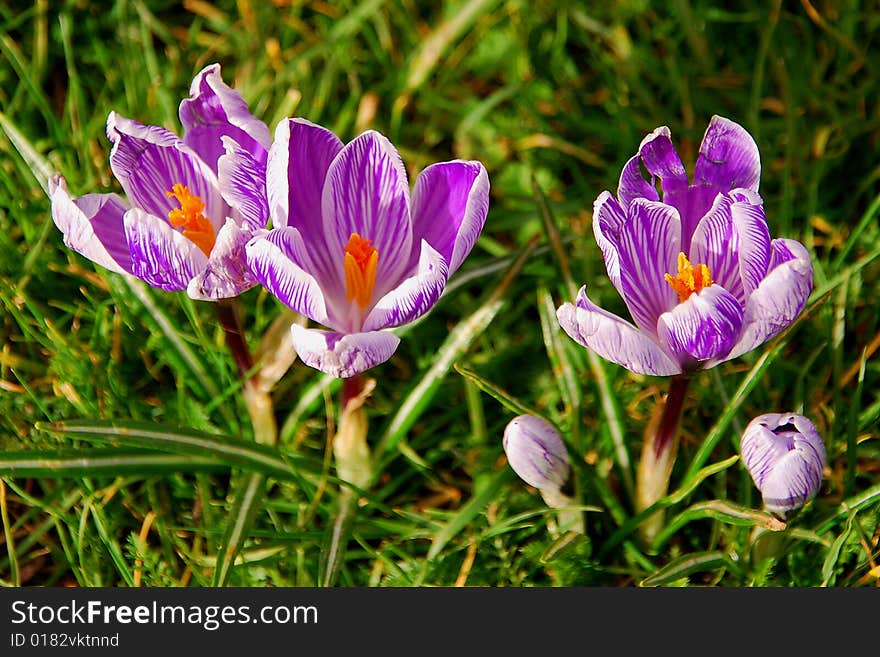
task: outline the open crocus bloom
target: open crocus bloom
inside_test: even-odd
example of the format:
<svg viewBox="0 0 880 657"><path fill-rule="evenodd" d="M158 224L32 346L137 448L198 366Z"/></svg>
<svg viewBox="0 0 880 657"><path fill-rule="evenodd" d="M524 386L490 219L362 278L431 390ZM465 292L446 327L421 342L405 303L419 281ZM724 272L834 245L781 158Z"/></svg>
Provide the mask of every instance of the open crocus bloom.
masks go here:
<svg viewBox="0 0 880 657"><path fill-rule="evenodd" d="M62 232L67 246L113 272L131 274L160 289L172 291L184 290L195 299L216 299L236 296L256 283L245 266L244 245L263 224L254 224L245 216L231 209L221 194L217 172L219 156L224 152L222 138L232 138L248 152L257 166L265 166L270 139L268 127L250 114L243 98L222 81L219 64L205 67L192 82L189 98L182 101L178 112L184 129L183 139L162 127L144 125L111 112L107 122L107 135L112 144L110 165L129 201L115 194L90 194L73 199L62 176L56 176L49 182L53 221Z"/></svg>
<svg viewBox="0 0 880 657"><path fill-rule="evenodd" d="M302 119L289 119L278 124L262 183L259 168L246 151L227 138L227 154L221 159L220 176L229 202L259 222L271 213L273 229L254 238L247 246L247 263L256 279L291 309L327 327L330 331L293 326L293 343L300 358L310 366L337 377L350 377L390 358L400 339L385 329L411 322L429 310L439 298L448 280L469 253L483 227L488 208L489 184L485 168L477 161L453 161L430 165L418 177L411 198L406 171L397 151L385 137L373 131L365 132L345 146L332 132Z"/></svg>
<svg viewBox="0 0 880 657"><path fill-rule="evenodd" d="M639 374L672 375L707 368L745 353L781 332L802 311L812 287L813 272L808 252L799 242L788 239L771 239L758 190L760 157L752 137L740 125L715 115L703 137L692 183L673 146L668 128L661 126L643 140L637 154L627 162L621 175L616 198L606 190L594 201L593 232L602 252L609 277L629 309L634 325L594 305L582 287L574 304L564 303L557 311L558 322L570 337L607 359ZM646 181L639 170L642 163L652 179ZM662 201L654 184L660 178Z"/></svg>

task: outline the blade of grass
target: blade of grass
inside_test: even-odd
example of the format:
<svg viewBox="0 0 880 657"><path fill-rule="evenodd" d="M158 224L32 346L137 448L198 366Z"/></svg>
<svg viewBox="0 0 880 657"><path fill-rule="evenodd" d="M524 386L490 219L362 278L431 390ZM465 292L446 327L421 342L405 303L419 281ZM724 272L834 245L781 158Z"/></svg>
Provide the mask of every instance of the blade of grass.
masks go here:
<svg viewBox="0 0 880 657"><path fill-rule="evenodd" d="M47 160L15 126L12 122L4 113L0 111L0 126L33 173L35 179L48 195L48 181L54 170L53 166Z"/></svg>
<svg viewBox="0 0 880 657"><path fill-rule="evenodd" d="M693 457L683 478L682 488L688 488L699 471L711 455L715 447L727 430L739 409L751 392L760 381L764 372L781 352L784 345L784 341L779 341L776 345L764 352L743 380L738 388L734 393L730 402L725 408L721 416L712 427L708 433Z"/></svg>
<svg viewBox="0 0 880 657"><path fill-rule="evenodd" d="M738 568L729 555L719 551L706 551L693 553L676 558L652 575L639 582L639 587L650 587L659 586L685 578L695 573L724 568L738 573Z"/></svg>
<svg viewBox="0 0 880 657"><path fill-rule="evenodd" d="M856 389L854 395L849 401L846 435L846 453L847 467L844 482L844 495L848 497L854 492L858 462L857 447L858 420L861 409L861 402L867 362L867 353L863 349L861 357Z"/></svg>
<svg viewBox="0 0 880 657"><path fill-rule="evenodd" d="M825 558L823 562L822 571L823 580L821 586L826 587L834 585L835 575L834 571L840 556L841 551L852 532L854 521L858 511L854 510L848 515L844 531L835 538L828 550Z"/></svg>
<svg viewBox="0 0 880 657"><path fill-rule="evenodd" d="M615 461L626 490L631 501L634 494L634 480L631 462L624 435L623 423L619 404L607 376L601 359L591 350L586 350L590 370L596 382L597 390L606 424L615 452ZM559 268L569 299L574 301L578 291L571 273L569 262L555 217L545 195L533 173L531 177L532 190L552 252ZM580 426L580 405L579 400L577 406L572 406L572 426ZM560 362L568 362L563 349L559 356ZM579 386L576 393L580 395Z"/></svg>
<svg viewBox="0 0 880 657"><path fill-rule="evenodd" d="M580 436L581 401L582 393L575 368L568 357L568 353L560 341L560 328L556 318L556 307L548 290L541 286L538 291L537 305L544 344L560 394L567 408L567 414L570 426L572 443L579 452L584 451L584 447L581 443Z"/></svg>
<svg viewBox="0 0 880 657"><path fill-rule="evenodd" d="M91 517L94 525L97 530L99 537L106 548L118 572L127 586L132 587L135 585L133 573L128 564L119 543L109 530L107 520L100 504L95 504L95 500L91 499L86 502L86 508L85 512Z"/></svg>
<svg viewBox="0 0 880 657"><path fill-rule="evenodd" d="M435 535L425 559L426 565L435 559L447 544L451 540L467 526L486 506L496 495L503 484L512 479L514 473L508 468L504 468L493 477L478 494L472 497Z"/></svg>
<svg viewBox="0 0 880 657"><path fill-rule="evenodd" d="M189 455L183 456L147 452L143 450L105 449L89 449L76 448L47 452L43 451L9 452L0 455L0 476L51 478L72 478L88 476L116 476L122 474L149 475L181 472L218 471L228 470L228 466L212 458Z"/></svg>
<svg viewBox="0 0 880 657"><path fill-rule="evenodd" d="M245 475L244 485L239 485L229 514L230 518L219 549L212 584L215 588L225 586L234 562L248 536L257 514L261 509L267 482L265 476L260 473L251 473Z"/></svg>
<svg viewBox="0 0 880 657"><path fill-rule="evenodd" d="M696 503L675 517L671 519L655 539L653 547L658 553L670 538L685 525L695 520L709 518L733 525L747 527L757 526L779 532L785 528L785 523L768 513L752 509L724 500L716 500Z"/></svg>
<svg viewBox="0 0 880 657"><path fill-rule="evenodd" d="M210 397L220 397L220 390L204 369L192 351L182 340L166 315L155 303L147 288L146 284L131 276L124 276L123 278L127 286L147 311L158 326L161 331L184 361L187 366ZM234 427L238 424L227 405L220 405L219 410L230 427Z"/></svg>
<svg viewBox="0 0 880 657"><path fill-rule="evenodd" d="M832 266L832 270L840 270L844 262L860 239L864 231L874 222L877 215L880 210L880 194L873 199L873 200L860 219L858 223L849 236L846 243L837 256Z"/></svg>
<svg viewBox="0 0 880 657"><path fill-rule="evenodd" d="M78 420L50 424L38 423L36 428L54 433L72 435L86 439L138 447L144 447L177 453L211 458L228 465L257 471L282 480L299 481L298 469L320 474L322 467L311 459L295 454L283 454L275 448L229 438L176 427L168 427L151 423Z"/></svg>
<svg viewBox="0 0 880 657"><path fill-rule="evenodd" d="M549 419L545 417L538 411L515 397L495 384L487 380L475 372L456 363L453 367L460 374L475 385L480 390L497 400L503 406L516 415L527 414L534 415L540 417L552 423Z"/></svg>
<svg viewBox="0 0 880 657"><path fill-rule="evenodd" d="M0 477L0 519L2 519L2 523L6 546L10 571L12 578L12 585L15 587L21 587L21 575L16 552L14 535L10 521L7 504L6 487L6 482Z"/></svg>
<svg viewBox="0 0 880 657"><path fill-rule="evenodd" d="M832 529L839 519L846 516L851 512L880 502L880 482L863 491L845 500L840 504L835 512L816 527L815 533L820 535Z"/></svg>

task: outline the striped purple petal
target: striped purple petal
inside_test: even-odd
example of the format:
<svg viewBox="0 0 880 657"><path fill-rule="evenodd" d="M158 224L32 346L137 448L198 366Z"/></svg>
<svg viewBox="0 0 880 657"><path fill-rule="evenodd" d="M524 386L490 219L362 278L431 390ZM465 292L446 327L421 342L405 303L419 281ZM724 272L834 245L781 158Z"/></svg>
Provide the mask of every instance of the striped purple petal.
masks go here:
<svg viewBox="0 0 880 657"><path fill-rule="evenodd" d="M132 264L124 229L123 216L129 207L122 198L115 194L90 194L74 199L70 197L65 179L58 174L49 180L49 194L51 202L51 211L54 223L62 233L65 245L94 262L116 273L131 273Z"/></svg>
<svg viewBox="0 0 880 657"><path fill-rule="evenodd" d="M269 216L269 212L266 191L266 164L260 162L248 151L231 138L224 136L222 140L226 151L218 163L218 175L220 190L224 199L237 213L243 223L253 230L261 229L266 226Z"/></svg>
<svg viewBox="0 0 880 657"><path fill-rule="evenodd" d="M628 221L614 230L605 231L604 235L615 247L618 255L620 276L620 290L635 323L643 330L652 335L656 335L658 316L675 306L678 300L676 295L665 279L666 273L675 272L680 240L680 222L677 209L659 202L635 199L628 209Z"/></svg>
<svg viewBox="0 0 880 657"><path fill-rule="evenodd" d="M793 322L803 309L812 290L813 280L813 269L809 254L799 242L787 239L775 239L771 243L770 271L764 279L746 301L742 333L737 343L723 360L729 360L752 350L778 334Z"/></svg>
<svg viewBox="0 0 880 657"><path fill-rule="evenodd" d="M743 321L743 312L735 297L718 285L713 285L694 294L671 310L661 315L658 321L658 337L670 353L674 355L686 370L695 369L695 366L705 361L723 356L729 352L739 337Z"/></svg>
<svg viewBox="0 0 880 657"><path fill-rule="evenodd" d="M179 109L179 116L184 129L184 142L191 148L216 172L219 158L226 152L221 141L222 136L231 137L258 161L265 163L267 151L271 143L271 137L267 126L261 121L252 116L245 101L239 92L231 88L222 81L220 64L212 64L201 70L191 83L190 98L182 100Z"/></svg>
<svg viewBox="0 0 880 657"><path fill-rule="evenodd" d="M335 243L335 232L332 244L328 243L322 211L322 195L329 167L343 147L342 142L329 130L302 119L285 119L278 123L275 132L275 140L269 152L266 176L266 189L273 228L288 226L297 228L303 239L312 248L307 256L308 262L301 263L319 282L327 297L341 302L345 300L344 277L341 273L344 254L341 245Z"/></svg>
<svg viewBox="0 0 880 657"><path fill-rule="evenodd" d="M185 290L190 282L207 264L208 259L198 246L173 228L165 221L146 212L139 208L132 208L125 213L124 218L125 235L128 243L132 262L132 274L154 287L169 291Z"/></svg>
<svg viewBox="0 0 880 657"><path fill-rule="evenodd" d="M194 299L211 300L234 297L256 285L257 281L248 268L245 253L245 246L253 235L253 231L230 218L216 236L216 241L205 267L189 283L187 289L188 296Z"/></svg>
<svg viewBox="0 0 880 657"><path fill-rule="evenodd" d="M220 231L230 210L220 195L216 174L198 155L174 134L160 127L144 125L111 112L107 124L107 134L113 145L110 156L111 168L133 206L138 207L157 217L166 218L171 210L179 207L178 201L167 196L175 184L185 185L193 195L198 196L206 204L205 215L213 224L215 231Z"/></svg>
<svg viewBox="0 0 880 657"><path fill-rule="evenodd" d="M766 275L770 259L770 236L760 197L753 192L744 189L734 191L729 194L719 194L712 208L700 222L694 233L690 251L690 261L707 265L713 280L737 298L741 306L745 307L746 300L758 286Z"/></svg>
<svg viewBox="0 0 880 657"><path fill-rule="evenodd" d="M448 266L443 257L426 241L421 241L421 253L416 273L405 280L377 301L364 321L363 330L370 331L400 326L413 321L427 312L439 299L445 287L448 276Z"/></svg>
<svg viewBox="0 0 880 657"><path fill-rule="evenodd" d="M576 305L569 303L563 304L557 311L557 318L562 328L571 338L604 358L638 374L665 376L682 373L681 366L667 354L654 339L631 324L593 304L582 287L577 296Z"/></svg>
<svg viewBox="0 0 880 657"><path fill-rule="evenodd" d="M621 281L619 257L615 243L605 237L607 233L617 240L623 226L627 220L627 214L618 201L609 191L603 191L594 202L592 225L595 239L602 253L608 275L619 294L623 297Z"/></svg>
<svg viewBox="0 0 880 657"><path fill-rule="evenodd" d="M758 193L761 168L759 151L753 138L742 126L728 119L716 115L711 119L702 141L694 173L694 185L712 187L718 192L724 192L737 188L745 188Z"/></svg>
<svg viewBox="0 0 880 657"><path fill-rule="evenodd" d="M489 179L484 167L480 162L456 160L431 165L421 172L416 181L412 198L413 231L416 239L424 239L438 252L449 265L449 277L455 272L473 247L483 227L487 215L489 200Z"/></svg>
<svg viewBox="0 0 880 657"><path fill-rule="evenodd" d="M790 413L780 414L772 413L755 417L746 428L740 442L740 450L744 465L761 493L767 510L783 517L802 506L819 492L827 456L825 446L816 428L809 419L801 415Z"/></svg>
<svg viewBox="0 0 880 657"><path fill-rule="evenodd" d="M334 323L329 317L324 295L316 279L298 263L302 262L299 255L304 248L302 237L297 229L292 227L284 227L257 235L246 246L246 254L247 264L253 276L270 292L295 312L304 315L317 322L330 325Z"/></svg>
<svg viewBox="0 0 880 657"><path fill-rule="evenodd" d="M542 491L558 491L565 486L570 474L570 458L559 431L547 421L534 415L520 415L511 420L505 427L502 443L509 465L524 482Z"/></svg>
<svg viewBox="0 0 880 657"><path fill-rule="evenodd" d="M324 247L332 254L339 254L339 281L344 282L342 254L351 234L355 233L368 240L379 253L374 298L379 298L398 285L411 267L411 258L413 234L410 213L410 196L406 171L397 151L387 138L374 131L366 131L345 146L330 166L323 191L322 206L325 234Z"/></svg>
<svg viewBox="0 0 880 657"><path fill-rule="evenodd" d="M295 323L291 327L293 345L300 359L309 366L338 378L349 378L389 359L393 354L400 342L399 338L389 331L376 331L346 334L305 328Z"/></svg>

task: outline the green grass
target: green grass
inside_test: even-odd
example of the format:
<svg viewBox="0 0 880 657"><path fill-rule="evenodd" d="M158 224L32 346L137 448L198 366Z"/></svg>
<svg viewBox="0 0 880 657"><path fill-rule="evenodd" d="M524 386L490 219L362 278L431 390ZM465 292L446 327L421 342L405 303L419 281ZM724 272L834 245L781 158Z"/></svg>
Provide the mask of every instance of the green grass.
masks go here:
<svg viewBox="0 0 880 657"><path fill-rule="evenodd" d="M388 2L187 2L119 0L105 4L72 1L0 4L0 512L0 583L7 585L199 585L502 586L565 585L876 586L880 572L880 444L878 438L880 247L880 62L875 55L880 16L857 3L757 3L732 11L703 1L580 3L477 0L444 3ZM177 131L176 107L198 69L214 61L269 127L292 114L326 125L347 141L368 126L387 134L400 149L412 177L430 162L470 157L485 162L493 187L485 232L442 300L425 319L404 330L396 356L369 373L379 382L367 406L377 475L344 518L338 519L340 488L327 447L328 421L338 413L339 385L297 361L271 391L280 438L277 447L255 445L238 377L211 305L127 281L66 250L51 218L43 185L49 170L64 173L74 194L119 189L108 168L104 123L110 110ZM812 253L816 287L804 315L781 339L695 377L684 409L681 446L663 507L668 523L654 545L640 544L631 488L645 424L668 384L590 357L556 326L552 311L585 281L604 308L626 312L606 275L590 226L591 203L602 190L615 189L621 166L653 128L667 124L689 167L712 114L727 116L748 128L762 151L761 189L772 234L801 240ZM741 430L755 414L789 410L810 416L827 442L828 466L821 492L780 533L761 530L760 495L735 455ZM503 427L522 406L534 409L562 427L573 453L586 533L559 536L555 515L505 464L501 443ZM239 298L247 337L254 349L283 308L265 290L252 289Z"/></svg>

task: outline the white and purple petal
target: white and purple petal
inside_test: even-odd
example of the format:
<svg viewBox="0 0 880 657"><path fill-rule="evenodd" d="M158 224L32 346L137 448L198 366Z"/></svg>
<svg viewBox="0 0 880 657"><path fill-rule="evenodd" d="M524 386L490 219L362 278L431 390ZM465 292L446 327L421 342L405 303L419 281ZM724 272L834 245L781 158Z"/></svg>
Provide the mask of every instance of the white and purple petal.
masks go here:
<svg viewBox="0 0 880 657"><path fill-rule="evenodd" d="M205 204L205 215L212 223L215 231L220 231L230 210L220 194L216 173L198 155L173 133L158 126L146 126L111 112L107 122L107 134L113 145L110 156L111 168L133 206L140 207L152 215L166 219L170 211L179 207L178 201L168 196L175 184L185 185L193 195L198 196Z"/></svg>
<svg viewBox="0 0 880 657"><path fill-rule="evenodd" d="M748 297L757 287L766 275L770 259L770 236L760 197L753 192L744 189L718 195L712 208L700 222L694 233L690 251L690 262L704 264L709 268L712 279L736 297L743 308Z"/></svg>
<svg viewBox="0 0 880 657"><path fill-rule="evenodd" d="M716 115L712 117L703 138L695 168L693 185L698 186L709 186L722 193L736 188L745 188L758 193L761 168L759 151L753 138L742 126L728 119Z"/></svg>
<svg viewBox="0 0 880 657"><path fill-rule="evenodd" d="M677 210L671 206L658 202L641 199L635 199L628 209L629 220L620 226L618 232L607 231L603 234L616 248L619 263L620 281L620 290L635 323L650 335L656 335L658 317L677 304L677 296L665 279L665 274L677 271L677 258L679 251L681 226Z"/></svg>
<svg viewBox="0 0 880 657"><path fill-rule="evenodd" d="M809 254L799 242L787 239L774 239L771 244L770 271L746 301L743 329L739 340L724 360L729 360L750 351L777 335L794 321L803 309L812 290L813 280L813 269Z"/></svg>
<svg viewBox="0 0 880 657"><path fill-rule="evenodd" d="M225 148L225 152L218 162L218 177L221 194L229 206L234 209L243 223L253 230L265 228L268 220L269 212L266 191L266 166L253 157L251 153L230 137L224 136L222 142Z"/></svg>
<svg viewBox="0 0 880 657"><path fill-rule="evenodd" d="M652 177L650 184L654 187L654 178L660 178L663 193L663 202L675 205L672 199L666 198L670 195L679 194L688 188L689 182L686 170L680 159L672 142L669 127L663 126L656 129L649 135L645 137L640 145L639 154L646 169Z"/></svg>
<svg viewBox="0 0 880 657"><path fill-rule="evenodd" d="M616 243L619 238L620 231L627 220L627 215L626 211L609 191L603 191L594 202L592 225L595 239L602 253L608 275L619 294L624 297L620 283L620 266ZM614 241L613 243L606 235L610 236Z"/></svg>
<svg viewBox="0 0 880 657"><path fill-rule="evenodd" d="M346 334L315 329L308 329L294 323L291 327L293 345L300 359L309 366L336 377L345 378L354 376L389 359L395 351L400 341L398 337L389 331L376 331Z"/></svg>
<svg viewBox="0 0 880 657"><path fill-rule="evenodd" d="M768 413L755 418L747 425L740 442L740 450L744 465L762 494L765 506L770 511L784 517L790 512L800 507L817 493L820 487L827 456L825 446L816 428L808 418L792 413Z"/></svg>
<svg viewBox="0 0 880 657"><path fill-rule="evenodd" d="M659 339L669 352L674 355L686 370L695 369L699 363L725 356L738 340L743 323L743 311L735 297L718 285L713 285L694 294L671 310L660 316L657 327Z"/></svg>
<svg viewBox="0 0 880 657"><path fill-rule="evenodd" d="M448 265L442 256L427 241L422 240L420 257L416 273L405 280L378 300L372 308L364 321L363 331L371 331L400 326L415 320L431 309L441 296L448 278Z"/></svg>
<svg viewBox="0 0 880 657"><path fill-rule="evenodd" d="M125 233L131 256L132 268L131 273L152 286L168 291L176 291L185 290L192 279L206 267L208 259L198 246L172 227L165 221L148 213L140 208L132 208L125 213L124 218Z"/></svg>
<svg viewBox="0 0 880 657"><path fill-rule="evenodd" d="M640 144L638 152L623 166L618 187L618 196L622 204L627 207L637 198L655 201L660 200L655 184L658 177L660 180L664 196L663 201L670 204L675 205L667 196L671 194L679 194L688 187L687 173L672 143L669 128L662 125L645 137ZM645 180L640 167L642 164L650 176L650 180Z"/></svg>
<svg viewBox="0 0 880 657"><path fill-rule="evenodd" d="M564 331L578 343L592 350L602 357L638 374L665 376L682 373L682 367L666 353L654 339L631 324L593 304L582 287L577 296L576 305L569 303L563 304L557 311L557 318Z"/></svg>
<svg viewBox="0 0 880 657"><path fill-rule="evenodd" d="M329 167L344 145L331 131L303 119L284 119L276 126L274 141L269 152L266 176L266 191L273 228L296 227L309 249L306 262L301 263L319 282L326 295L340 303L345 301L344 277L340 277L344 256L343 247L345 243L337 244L334 232L332 243L328 242L322 212L322 195Z"/></svg>
<svg viewBox="0 0 880 657"><path fill-rule="evenodd" d="M410 195L406 171L398 152L386 137L374 131L366 131L344 147L331 164L323 190L322 213L324 222L325 246L331 253L338 253L338 274L340 283L344 285L343 254L344 248L353 232L370 241L379 254L374 294L381 296L397 286L404 276L408 276L412 266L412 223L410 213Z"/></svg>
<svg viewBox="0 0 880 657"><path fill-rule="evenodd" d="M516 417L507 424L504 430L502 443L509 465L524 482L542 491L557 492L566 485L570 472L570 458L559 431L547 421L534 415L521 415Z"/></svg>
<svg viewBox="0 0 880 657"><path fill-rule="evenodd" d="M300 255L303 249L302 237L297 229L292 227L285 227L265 232L261 232L245 246L247 265L255 279L261 283L266 289L294 311L320 323L331 324L323 291L314 277L302 267Z"/></svg>
<svg viewBox="0 0 880 657"><path fill-rule="evenodd" d="M205 300L213 300L234 297L255 286L257 282L247 265L245 246L253 235L253 231L241 225L230 217L217 235L215 244L212 249L206 265L187 285L187 295L194 299Z"/></svg>
<svg viewBox="0 0 880 657"><path fill-rule="evenodd" d="M484 225L489 205L489 182L487 173L481 162L456 160L431 165L421 172L416 181L412 197L412 215L414 239L424 239L438 252L449 265L449 277L455 272L473 247Z"/></svg>
<svg viewBox="0 0 880 657"><path fill-rule="evenodd" d="M184 129L184 142L217 172L218 160L226 152L220 139L224 136L231 137L260 162L265 163L268 148L272 142L268 127L250 113L246 102L238 91L231 88L222 80L220 64L212 64L201 70L191 83L190 98L182 100L179 109L179 116Z"/></svg>
<svg viewBox="0 0 880 657"><path fill-rule="evenodd" d="M49 195L51 202L51 211L54 223L62 233L65 245L94 262L116 273L131 273L131 259L124 231L123 216L129 207L122 198L115 194L90 194L74 199L70 197L64 177L57 175L49 179Z"/></svg>

